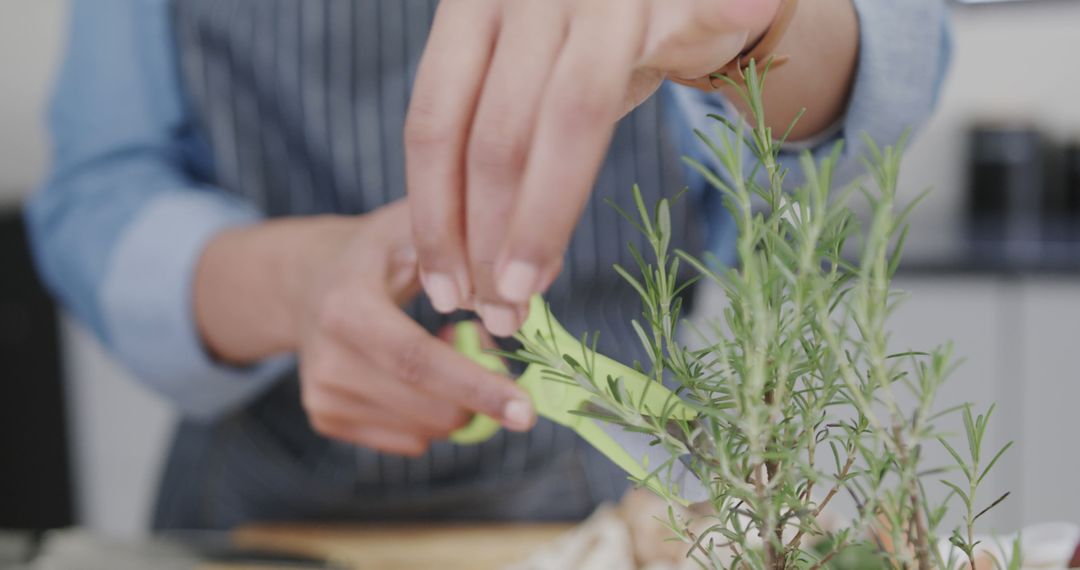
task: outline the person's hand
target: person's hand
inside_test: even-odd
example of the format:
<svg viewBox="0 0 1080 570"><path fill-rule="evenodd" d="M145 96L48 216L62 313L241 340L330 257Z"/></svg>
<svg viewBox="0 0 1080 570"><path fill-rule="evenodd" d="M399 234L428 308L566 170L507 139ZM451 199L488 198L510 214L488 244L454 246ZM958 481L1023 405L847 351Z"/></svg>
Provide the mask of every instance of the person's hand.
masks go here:
<svg viewBox="0 0 1080 570"><path fill-rule="evenodd" d="M768 28L781 0L443 0L439 5L432 32L420 64L406 123L406 152L409 199L423 285L437 310L474 307L492 333L506 336L516 331L524 318L529 296L546 289L558 274L567 243L585 205L618 119L653 93L666 77L693 79L722 68Z"/></svg>
<svg viewBox="0 0 1080 570"><path fill-rule="evenodd" d="M453 349L449 344L432 336L402 312L398 305L419 292L416 283L416 258L411 242L406 204L400 202L369 215L340 245L335 259L318 271L301 309L300 367L303 403L313 425L323 435L385 451L409 455L424 453L431 440L446 439L452 431L465 425L473 413L482 413L500 419L507 427L519 430L531 427L532 414L528 396L508 379L484 370Z"/></svg>
<svg viewBox="0 0 1080 570"><path fill-rule="evenodd" d="M416 455L426 451L431 441L445 439L477 413L493 417L509 429L528 430L534 420L529 396L509 379L483 369L414 322L399 306L419 292L407 207L403 200L361 217L323 217L271 222L222 236L212 244L200 266L196 299L204 338L218 353L239 361L262 357L276 345L276 350L294 350L299 354L302 403L315 430L328 437L390 453ZM280 282L264 302L260 300L265 282ZM268 275L243 267L244 263L273 267ZM232 289L234 294L219 296L216 305L211 292ZM265 336L257 352L252 343ZM273 259L272 263L258 263L258 259ZM234 271L232 281L222 278ZM276 306L288 309L277 314Z"/></svg>

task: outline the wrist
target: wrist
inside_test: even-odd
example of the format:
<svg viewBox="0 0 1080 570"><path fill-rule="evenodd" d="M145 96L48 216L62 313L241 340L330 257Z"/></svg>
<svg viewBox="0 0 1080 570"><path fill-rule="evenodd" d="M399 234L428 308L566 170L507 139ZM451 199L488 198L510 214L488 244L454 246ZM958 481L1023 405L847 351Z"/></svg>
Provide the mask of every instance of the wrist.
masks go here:
<svg viewBox="0 0 1080 570"><path fill-rule="evenodd" d="M343 225L337 218L309 218L266 222L222 232L209 243L199 260L193 286L194 311L198 330L208 351L224 362L247 365L273 355L295 351L299 344L304 309L319 270L333 254L331 248L341 248Z"/></svg>

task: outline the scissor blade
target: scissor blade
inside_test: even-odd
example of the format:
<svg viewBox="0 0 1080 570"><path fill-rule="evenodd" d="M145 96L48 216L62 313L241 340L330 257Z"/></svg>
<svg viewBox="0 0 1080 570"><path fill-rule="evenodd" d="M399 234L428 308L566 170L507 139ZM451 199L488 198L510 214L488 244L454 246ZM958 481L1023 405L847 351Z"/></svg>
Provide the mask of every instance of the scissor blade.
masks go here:
<svg viewBox="0 0 1080 570"><path fill-rule="evenodd" d="M646 434L625 430L620 426L602 421L594 421L599 427L637 461L646 461L650 469L656 469L670 461L672 455L661 445L649 445L653 438ZM668 468L661 469L656 475L665 486L677 491L677 495L691 504L710 500L709 492L683 459L682 457Z"/></svg>

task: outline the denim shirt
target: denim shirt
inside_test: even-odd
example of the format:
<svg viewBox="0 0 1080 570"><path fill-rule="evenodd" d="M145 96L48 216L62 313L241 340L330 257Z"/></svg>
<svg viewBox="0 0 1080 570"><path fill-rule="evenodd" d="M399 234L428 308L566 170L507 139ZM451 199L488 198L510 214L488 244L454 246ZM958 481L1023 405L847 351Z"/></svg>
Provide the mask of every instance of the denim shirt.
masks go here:
<svg viewBox="0 0 1080 570"><path fill-rule="evenodd" d="M66 308L91 330L136 377L168 399L190 418L214 419L251 401L294 363L288 354L240 370L214 361L202 345L193 317L191 285L194 270L204 245L219 231L256 222L264 215L252 205L215 186L212 165L180 80L168 0L73 0L66 57L56 85L48 117L53 154L50 176L28 204L27 214L35 256L44 279ZM786 150L784 160L791 166L801 151L828 152L837 139L848 140L838 174L849 179L858 172L862 132L883 144L895 142L904 131L919 126L930 114L941 86L949 54L947 12L942 0L854 0L860 20L860 55L851 99L843 121L824 135ZM734 114L732 107L719 96L667 84L667 99L675 108L684 152L708 162L709 158L692 139L692 128L707 128L707 113ZM734 228L700 178L690 176L690 186L707 222L711 249L723 259L731 256Z"/></svg>

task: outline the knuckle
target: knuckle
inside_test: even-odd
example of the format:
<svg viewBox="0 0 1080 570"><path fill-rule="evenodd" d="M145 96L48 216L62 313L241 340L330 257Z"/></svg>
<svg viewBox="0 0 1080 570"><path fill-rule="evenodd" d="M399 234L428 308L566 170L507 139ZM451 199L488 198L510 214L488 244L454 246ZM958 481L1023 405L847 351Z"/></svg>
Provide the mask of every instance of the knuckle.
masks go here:
<svg viewBox="0 0 1080 570"><path fill-rule="evenodd" d="M561 115L564 126L569 130L579 129L601 124L607 115L606 110L589 98L580 98L562 103L560 116Z"/></svg>
<svg viewBox="0 0 1080 570"><path fill-rule="evenodd" d="M420 342L404 342L398 348L395 355L398 380L409 386L416 387L423 386L427 381L429 360L430 356L425 345Z"/></svg>
<svg viewBox="0 0 1080 570"><path fill-rule="evenodd" d="M334 358L327 355L317 355L302 362L300 374L302 387L301 396L305 405L316 403L319 399L321 387L332 381L338 372L338 365Z"/></svg>
<svg viewBox="0 0 1080 570"><path fill-rule="evenodd" d="M414 237L414 246L416 250L420 267L427 269L446 268L452 259L456 259L455 248L461 248L460 241L456 235L435 229L431 231L417 232ZM426 224L426 227L435 228L451 228L453 223L447 220L443 222ZM448 213L444 215L452 215Z"/></svg>
<svg viewBox="0 0 1080 570"><path fill-rule="evenodd" d="M471 422L472 416L468 414L463 410L457 410L450 418L447 425L447 432L452 432L465 427Z"/></svg>
<svg viewBox="0 0 1080 570"><path fill-rule="evenodd" d="M473 408L485 413L491 413L496 407L492 405L493 395L493 391L482 389L481 386L482 382L476 381L469 381L465 382L461 382L453 389L458 396L460 402L467 402L471 404ZM467 423L468 419L466 416L465 420Z"/></svg>
<svg viewBox="0 0 1080 570"><path fill-rule="evenodd" d="M504 120L489 120L480 127L470 141L468 149L468 159L471 170L483 172L504 172L513 174L519 172L523 169L526 158L526 146L521 130L509 124Z"/></svg>
<svg viewBox="0 0 1080 570"><path fill-rule="evenodd" d="M489 135L483 135L469 145L469 167L472 172L500 177L510 177L515 176L523 170L525 162L525 145L509 140L492 140Z"/></svg>
<svg viewBox="0 0 1080 570"><path fill-rule="evenodd" d="M441 413L438 418L433 419L431 429L431 435L435 437L444 438L453 432L466 426L471 422L472 416L463 410L458 408L454 408Z"/></svg>
<svg viewBox="0 0 1080 570"><path fill-rule="evenodd" d="M418 100L412 105L407 114L404 129L404 139L406 148L411 152L423 152L443 147L452 142L455 137L453 125L440 118L434 106Z"/></svg>
<svg viewBox="0 0 1080 570"><path fill-rule="evenodd" d="M605 95L603 90L599 87L593 88L586 87L579 90L570 90L568 95L560 97L554 104L560 127L571 132L590 129L615 121L611 98Z"/></svg>
<svg viewBox="0 0 1080 570"><path fill-rule="evenodd" d="M350 311L344 310L348 305L348 298L345 291L340 288L335 288L326 293L316 310L316 322L319 329L336 338L347 336L355 326L349 317Z"/></svg>
<svg viewBox="0 0 1080 570"><path fill-rule="evenodd" d="M354 322L350 321L342 332L358 342L349 343L350 355L361 358L365 363L370 361L371 357L380 346L386 334L384 325L377 320L369 318L359 318ZM370 314L361 310L355 314L361 315Z"/></svg>

